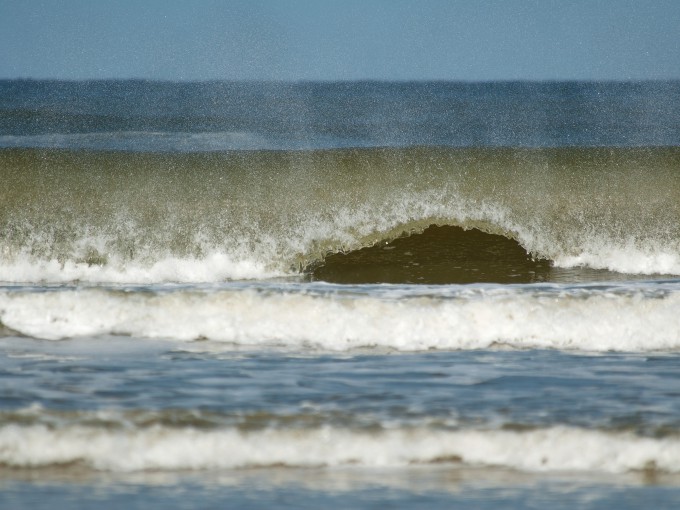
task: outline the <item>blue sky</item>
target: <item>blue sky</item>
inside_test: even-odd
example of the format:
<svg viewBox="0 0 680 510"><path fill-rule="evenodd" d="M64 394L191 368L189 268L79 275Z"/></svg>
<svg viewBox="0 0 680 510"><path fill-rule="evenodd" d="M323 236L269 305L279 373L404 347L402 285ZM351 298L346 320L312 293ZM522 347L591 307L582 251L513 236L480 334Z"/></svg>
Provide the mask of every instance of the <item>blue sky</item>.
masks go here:
<svg viewBox="0 0 680 510"><path fill-rule="evenodd" d="M680 0L345 0L0 0L0 78L58 78L71 79L136 78L174 80L368 80L623 80L680 78Z"/></svg>

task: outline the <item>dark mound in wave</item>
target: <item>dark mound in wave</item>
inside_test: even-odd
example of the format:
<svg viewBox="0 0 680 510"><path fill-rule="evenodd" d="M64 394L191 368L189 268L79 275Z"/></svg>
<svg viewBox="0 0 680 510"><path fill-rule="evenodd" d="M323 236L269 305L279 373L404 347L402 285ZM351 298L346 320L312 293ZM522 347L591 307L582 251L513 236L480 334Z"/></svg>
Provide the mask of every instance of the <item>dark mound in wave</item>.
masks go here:
<svg viewBox="0 0 680 510"><path fill-rule="evenodd" d="M392 241L345 253L338 253L327 256L322 263L311 269L311 278L336 283L417 283L434 284L457 283L530 283L550 280L551 266L549 261L534 258L515 241L499 235L485 233L477 229L465 230L459 227L447 226L431 226L421 233L405 235Z"/></svg>
<svg viewBox="0 0 680 510"><path fill-rule="evenodd" d="M555 267L550 260L533 257L516 241L503 236L487 233L474 228L466 229L455 226L438 226L432 225L420 233L406 234L390 242L382 242L372 246L344 253L333 253L324 258L322 262L309 267L307 271L311 279L333 283L348 284L392 283L399 284L459 284L482 283L518 284L535 283L579 283L603 281L620 281L644 279L649 276L622 273L584 267L563 268Z"/></svg>

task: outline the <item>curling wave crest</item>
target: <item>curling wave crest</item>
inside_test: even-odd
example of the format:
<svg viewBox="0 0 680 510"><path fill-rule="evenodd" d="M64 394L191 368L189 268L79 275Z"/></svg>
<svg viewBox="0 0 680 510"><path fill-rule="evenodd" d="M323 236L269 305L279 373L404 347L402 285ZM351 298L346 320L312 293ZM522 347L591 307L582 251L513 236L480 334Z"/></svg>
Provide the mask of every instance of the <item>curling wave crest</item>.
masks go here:
<svg viewBox="0 0 680 510"><path fill-rule="evenodd" d="M527 254L561 267L582 267L645 275L680 275L680 149L672 147L626 148L473 148L420 148L398 149L356 149L178 154L116 153L60 150L0 149L0 173L4 184L0 190L0 282L211 282L295 274L322 261L330 253L346 252L389 242L402 236L422 232L431 225L445 225L500 235L517 242Z"/></svg>

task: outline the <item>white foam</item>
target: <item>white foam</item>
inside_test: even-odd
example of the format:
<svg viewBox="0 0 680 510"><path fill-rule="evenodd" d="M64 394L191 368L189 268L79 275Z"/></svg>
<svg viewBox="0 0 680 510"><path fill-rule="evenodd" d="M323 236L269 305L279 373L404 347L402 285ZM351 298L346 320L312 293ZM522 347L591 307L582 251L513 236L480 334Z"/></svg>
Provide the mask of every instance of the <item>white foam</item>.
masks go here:
<svg viewBox="0 0 680 510"><path fill-rule="evenodd" d="M594 351L680 350L680 291L675 287L636 286L606 289L598 288L472 286L432 288L412 286L361 287L349 292L341 286L305 285L258 286L254 284L239 284L210 289L192 287L144 292L97 288L72 288L43 292L8 290L0 292L0 322L13 330L36 338L55 339L84 336L113 335L181 340L207 339L250 347L282 346L295 349L311 347L337 351L368 347L375 347L408 351L434 349L479 349L501 344L517 348L549 348Z"/></svg>
<svg viewBox="0 0 680 510"><path fill-rule="evenodd" d="M172 257L163 258L151 264L141 262L124 264L113 263L104 265L91 264L69 260L62 263L55 259L43 261L32 261L28 259L0 264L0 281L9 282L39 282L64 283L76 281L98 283L128 283L133 282L138 284L172 282L216 282L228 280L255 279L265 279L284 275L286 273L269 270L264 263L254 260L240 260L223 253L214 252L200 259Z"/></svg>
<svg viewBox="0 0 680 510"><path fill-rule="evenodd" d="M7 425L0 429L0 464L15 467L43 467L78 462L95 469L112 471L229 469L262 466L329 467L349 465L363 467L399 467L426 463L452 462L475 466L493 466L531 472L561 471L615 473L653 469L670 473L680 473L680 438L643 438L631 434L572 428L561 426L522 432L491 430L433 430L425 427L386 429L370 432L336 428L329 426L313 429L271 429L247 432L234 429L204 430L155 426L144 428L127 427L118 429L77 426L58 428L36 425L27 426Z"/></svg>
<svg viewBox="0 0 680 510"><path fill-rule="evenodd" d="M572 255L556 256L554 262L557 267L589 267L595 269L603 269L628 274L639 274L652 275L657 274L680 275L680 254L662 247L654 249L651 247L641 248L633 245L619 246L613 243L603 243L599 246L588 246L578 255Z"/></svg>

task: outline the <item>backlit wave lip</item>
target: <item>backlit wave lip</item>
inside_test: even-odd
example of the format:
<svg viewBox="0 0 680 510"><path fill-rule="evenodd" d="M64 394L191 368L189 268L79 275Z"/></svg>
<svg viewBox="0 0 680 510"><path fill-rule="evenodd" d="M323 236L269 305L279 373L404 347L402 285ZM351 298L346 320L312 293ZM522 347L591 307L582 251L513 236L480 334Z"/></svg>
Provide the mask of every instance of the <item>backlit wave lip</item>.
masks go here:
<svg viewBox="0 0 680 510"><path fill-rule="evenodd" d="M31 289L11 288L0 291L0 321L8 330L32 337L53 340L75 337L119 335L180 341L211 340L225 345L259 349L276 347L341 351L366 348L405 351L479 349L496 346L591 351L680 351L680 293L672 282L667 285L582 286L571 289L561 286L389 286L349 287L318 284L314 286L283 284L274 286L226 285L215 288L180 287L128 293L125 288L69 287L37 292Z"/></svg>

